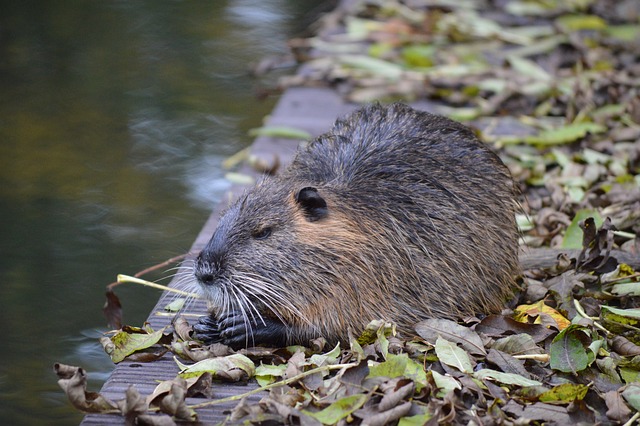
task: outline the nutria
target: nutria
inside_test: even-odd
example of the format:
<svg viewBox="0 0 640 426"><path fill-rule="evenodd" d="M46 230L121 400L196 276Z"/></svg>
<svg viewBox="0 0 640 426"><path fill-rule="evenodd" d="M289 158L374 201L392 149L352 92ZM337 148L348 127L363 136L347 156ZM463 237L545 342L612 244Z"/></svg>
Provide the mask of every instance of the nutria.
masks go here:
<svg viewBox="0 0 640 426"><path fill-rule="evenodd" d="M234 347L304 343L321 335L331 343L346 342L349 328L357 335L373 318L394 321L403 335L412 335L412 325L426 318L459 318L475 314L499 313L514 287L514 278L518 271L515 185L505 164L466 127L447 118L415 110L405 105L397 104L389 106L369 105L336 122L332 130L299 149L291 165L279 175L267 177L239 198L223 214L212 237L195 261L194 273L214 311L194 326L195 336L207 342L220 342Z"/></svg>

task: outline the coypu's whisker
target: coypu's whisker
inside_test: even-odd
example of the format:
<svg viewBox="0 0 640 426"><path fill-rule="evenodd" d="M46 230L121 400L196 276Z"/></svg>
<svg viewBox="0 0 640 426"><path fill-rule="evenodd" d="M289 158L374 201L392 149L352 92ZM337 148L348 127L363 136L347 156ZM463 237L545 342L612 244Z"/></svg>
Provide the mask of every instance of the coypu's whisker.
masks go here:
<svg viewBox="0 0 640 426"><path fill-rule="evenodd" d="M254 335L252 322L247 314L247 310L252 318L254 324L258 325L258 321L254 315L254 310L264 325L264 321L261 315L254 305L250 300L246 294L240 291L236 292L236 288L232 286L232 291L237 301L239 307L241 311L245 327L247 331L245 339L245 344L248 348L249 344L249 340L251 340L253 346L254 339Z"/></svg>
<svg viewBox="0 0 640 426"><path fill-rule="evenodd" d="M276 317L286 328L290 328L290 325L284 317L279 312L280 308L284 308L295 314L297 312L298 314L298 318L304 321L308 321L297 308L286 301L282 304L283 300L276 293L272 293L270 289L266 288L261 288L257 285L252 288L247 288L246 290L247 294L252 296L258 300L260 300L264 307L272 312ZM260 314L263 324L266 324L261 314Z"/></svg>
<svg viewBox="0 0 640 426"><path fill-rule="evenodd" d="M241 279L251 284L251 286L247 286L247 292L250 292L259 299L261 296L289 310L293 314L304 318L304 316L300 310L288 299L287 299L283 293L285 290L256 276L255 278L248 274L244 274ZM276 310L272 312L282 321L285 322Z"/></svg>
<svg viewBox="0 0 640 426"><path fill-rule="evenodd" d="M243 291L239 291L235 294L237 294L238 298L243 300L242 304L247 308L248 312L251 316L251 319L257 326L260 321L264 326L266 323L263 318L255 304L252 301L250 297L250 293Z"/></svg>

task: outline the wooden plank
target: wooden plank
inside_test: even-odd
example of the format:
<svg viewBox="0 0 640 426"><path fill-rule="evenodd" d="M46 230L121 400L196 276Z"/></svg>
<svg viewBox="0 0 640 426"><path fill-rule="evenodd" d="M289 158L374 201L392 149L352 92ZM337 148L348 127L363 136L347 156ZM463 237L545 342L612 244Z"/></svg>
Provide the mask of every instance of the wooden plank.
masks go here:
<svg viewBox="0 0 640 426"><path fill-rule="evenodd" d="M316 88L292 88L285 92L267 122L270 125L280 125L294 127L311 133L314 137L329 130L336 118L349 112L355 106L345 104L336 93L328 89ZM101 394L114 401L124 399L125 391L133 384L142 396L150 395L159 381L173 379L179 371L170 353L161 359L150 363L142 363L125 361L117 365L111 375L102 388ZM290 161L297 147L298 141L266 137L258 137L252 146L252 153L270 161L275 153L283 166ZM229 202L222 202L213 212L197 237L191 249L192 254L199 252L207 242L215 229L220 212ZM172 317L163 314L163 308L176 296L163 293L147 320L155 330L170 325ZM200 422L209 424L220 422L226 418L226 412L234 407L236 402L197 410ZM216 383L213 390L216 399L244 393L257 387L256 381L251 381L247 384ZM124 424L124 418L118 415L92 415L85 416L81 425ZM206 304L202 301L195 301L187 313L202 315L206 314ZM235 186L225 199L230 200L238 196L245 187ZM259 393L250 397L248 401L257 402L262 397ZM188 273L187 266L191 259L187 259L183 264L181 272ZM205 400L189 398L188 405L199 403ZM181 274L177 275L169 285L175 286Z"/></svg>

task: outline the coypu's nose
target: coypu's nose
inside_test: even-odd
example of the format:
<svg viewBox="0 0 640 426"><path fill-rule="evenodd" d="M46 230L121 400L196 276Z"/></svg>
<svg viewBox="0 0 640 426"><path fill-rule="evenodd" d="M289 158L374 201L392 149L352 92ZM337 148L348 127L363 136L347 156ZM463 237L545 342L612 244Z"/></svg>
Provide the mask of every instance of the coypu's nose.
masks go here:
<svg viewBox="0 0 640 426"><path fill-rule="evenodd" d="M196 259L195 263L194 274L197 280L203 285L208 286L213 285L220 272L221 266L219 259L211 259L206 250L203 250Z"/></svg>

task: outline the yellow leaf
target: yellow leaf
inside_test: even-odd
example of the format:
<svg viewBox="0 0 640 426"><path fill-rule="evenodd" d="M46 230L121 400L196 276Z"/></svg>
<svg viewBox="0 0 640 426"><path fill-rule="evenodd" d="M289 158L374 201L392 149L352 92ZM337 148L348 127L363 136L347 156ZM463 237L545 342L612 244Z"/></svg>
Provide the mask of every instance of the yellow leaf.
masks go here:
<svg viewBox="0 0 640 426"><path fill-rule="evenodd" d="M545 314L551 317L555 322L559 330L563 330L571 324L571 322L556 310L549 306L544 304L544 301L540 301L534 304L524 305L518 306L515 310L514 320L525 323L530 323L529 318L531 317L535 317L534 323L539 325L542 321L540 315Z"/></svg>

